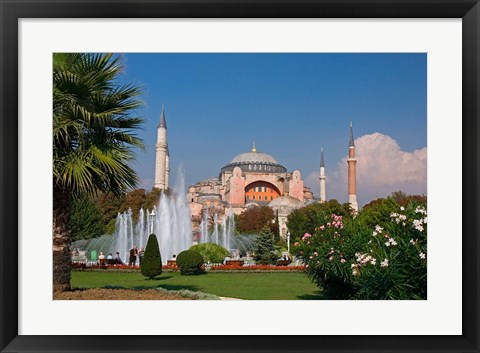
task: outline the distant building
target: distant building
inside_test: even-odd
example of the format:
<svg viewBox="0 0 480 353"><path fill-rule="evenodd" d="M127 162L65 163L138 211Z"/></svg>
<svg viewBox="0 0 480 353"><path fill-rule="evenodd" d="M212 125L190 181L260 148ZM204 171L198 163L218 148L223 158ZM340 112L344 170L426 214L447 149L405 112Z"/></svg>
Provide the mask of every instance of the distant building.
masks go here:
<svg viewBox="0 0 480 353"><path fill-rule="evenodd" d="M237 155L231 161L221 168L218 177L205 179L189 187L186 195L191 213L194 229L198 229L204 210L209 209L209 214L218 213L220 222L228 209L232 209L236 214L242 213L246 208L254 206L270 206L274 211L278 211L281 236L285 238L287 233L286 222L287 217L293 210L316 201L310 188L305 186L300 170L294 170L290 172L271 155L257 150L254 142L252 150ZM160 121L157 132L155 180L155 186L161 190L168 189L169 179L169 151L167 139L167 131L164 107L162 106ZM358 212L358 205L356 201L356 192L355 147L353 143L353 128L350 124L350 136L348 166L348 182L349 202L354 210ZM326 181L323 148L320 157L320 189L319 202L326 202Z"/></svg>
<svg viewBox="0 0 480 353"><path fill-rule="evenodd" d="M247 207L268 206L277 211L276 200L282 200L286 197L296 207L286 207L282 206L279 215L283 224L284 231L280 235L286 238L286 218L291 211L313 201L313 194L310 188L306 187L299 170L294 170L290 172L271 155L257 150L254 143L252 150L238 155L220 169L219 177L203 180L189 187L187 197L194 222L200 220L203 210L212 209L221 214L225 214L225 210L230 208L237 214L241 214Z"/></svg>

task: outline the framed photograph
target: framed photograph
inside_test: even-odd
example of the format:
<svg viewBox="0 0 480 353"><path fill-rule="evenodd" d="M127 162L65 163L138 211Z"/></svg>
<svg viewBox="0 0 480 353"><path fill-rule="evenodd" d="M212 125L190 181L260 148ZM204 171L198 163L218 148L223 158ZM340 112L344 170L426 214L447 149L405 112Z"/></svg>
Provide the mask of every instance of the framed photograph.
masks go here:
<svg viewBox="0 0 480 353"><path fill-rule="evenodd" d="M1 285L0 352L225 352L415 352L479 352L478 336L479 272L479 164L480 6L477 0L380 1L176 1L44 1L18 2L1 0L1 47ZM253 213L268 218L261 226L252 225ZM315 210L314 226L303 220L308 214L302 209ZM104 79L93 91L86 90L93 80ZM112 76L122 84L110 91ZM143 158L129 154L144 149ZM124 198L108 198L113 191ZM110 271L108 283L101 278Z"/></svg>

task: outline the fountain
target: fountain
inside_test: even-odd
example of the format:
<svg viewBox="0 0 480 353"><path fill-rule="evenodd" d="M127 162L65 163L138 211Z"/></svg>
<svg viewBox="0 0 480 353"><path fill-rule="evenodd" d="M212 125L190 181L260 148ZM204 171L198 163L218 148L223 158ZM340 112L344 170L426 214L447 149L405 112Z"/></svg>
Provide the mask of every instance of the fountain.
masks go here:
<svg viewBox="0 0 480 353"><path fill-rule="evenodd" d="M169 195L162 194L160 199L159 206L156 213L153 226L154 232L157 236L159 243L161 255L164 262L172 258L173 255L178 253L191 247L192 243L192 229L190 211L186 199L186 195L184 191L184 183L183 174L180 170L179 174L180 176L178 185L174 188L180 192Z"/></svg>
<svg viewBox="0 0 480 353"><path fill-rule="evenodd" d="M230 251L232 253L237 250L244 252L249 251L253 246L253 238L249 236L235 236L235 221L233 209L229 208L228 210L220 221L217 213L214 214L213 219L213 226L211 231L209 232L208 222L209 218L209 210L208 208L204 211L200 227L200 236L199 243L204 243L209 242L214 243L223 247Z"/></svg>
<svg viewBox="0 0 480 353"><path fill-rule="evenodd" d="M79 248L90 252L95 249L98 254L101 250L106 254L110 253L114 254L118 251L123 262L128 263L130 250L134 245L139 249L146 246L151 231L156 234L163 263L182 251L190 248L192 244L192 231L191 216L186 197L183 172L179 170L179 177L173 193L169 195L162 193L157 207L152 210L146 209L140 209L137 221L133 221L131 209L117 215L114 235L105 235L100 238L74 242L71 249ZM205 210L200 226L200 235L199 243L213 242L232 252L237 251L244 253L253 250L254 237L248 236L235 236L235 222L233 209L229 208L221 219L216 212L213 216L213 227L209 233L209 209Z"/></svg>
<svg viewBox="0 0 480 353"><path fill-rule="evenodd" d="M208 242L223 246L223 240L227 235L225 228L223 226L225 223L226 218L225 217L222 219L222 223L219 228L218 214L214 212L213 219L213 223L211 233L209 230L209 210L210 209L206 208L203 213L202 220L200 224L200 236L199 243L206 243Z"/></svg>
<svg viewBox="0 0 480 353"><path fill-rule="evenodd" d="M156 234L163 263L165 263L176 254L191 247L192 243L191 218L185 194L183 171L179 170L179 174L178 182L174 190L178 190L170 195L162 193L157 207L152 210L145 209L140 209L137 222L133 221L132 213L131 209L117 215L114 235L105 235L100 238L74 242L71 246L72 249L83 249L90 253L95 249L99 254L100 250L106 254L110 253L114 254L118 251L123 262L128 263L130 250L134 245L139 249L146 246L148 238L152 231Z"/></svg>

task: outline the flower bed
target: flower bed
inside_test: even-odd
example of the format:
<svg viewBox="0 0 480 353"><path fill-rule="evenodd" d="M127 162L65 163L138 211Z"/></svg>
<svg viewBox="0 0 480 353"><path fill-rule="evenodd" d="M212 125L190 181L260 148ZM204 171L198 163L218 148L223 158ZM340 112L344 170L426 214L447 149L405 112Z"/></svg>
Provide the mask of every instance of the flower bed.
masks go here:
<svg viewBox="0 0 480 353"><path fill-rule="evenodd" d="M227 265L216 265L210 266L206 265L205 268L207 271L218 272L280 272L302 272L305 270L305 266L286 266L264 265L247 265L243 266ZM120 270L131 271L140 270L139 266L130 267L130 266L124 264L110 265L90 265L88 266L84 263L72 263L72 269L81 270ZM177 266L162 265L162 269L168 271L178 271Z"/></svg>
<svg viewBox="0 0 480 353"><path fill-rule="evenodd" d="M242 272L261 271L290 272L294 271L295 272L299 272L304 271L305 267L303 266L286 266L264 265L254 265L242 266L222 265L217 266L212 266L206 271L219 271L234 272L238 271Z"/></svg>

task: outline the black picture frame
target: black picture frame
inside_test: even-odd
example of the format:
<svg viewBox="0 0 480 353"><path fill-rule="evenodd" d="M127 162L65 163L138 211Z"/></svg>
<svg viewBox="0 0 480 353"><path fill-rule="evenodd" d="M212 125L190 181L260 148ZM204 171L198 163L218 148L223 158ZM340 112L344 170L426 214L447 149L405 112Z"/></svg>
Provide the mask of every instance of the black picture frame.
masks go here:
<svg viewBox="0 0 480 353"><path fill-rule="evenodd" d="M480 143L479 124L480 6L477 0L263 0L125 0L99 1L77 0L32 0L28 1L0 0L1 30L0 54L1 89L0 100L1 115L0 156L0 259L1 263L0 280L0 352L295 352L479 352L479 215L479 159ZM457 336L207 336L18 336L18 272L17 268L18 248L18 94L18 20L22 18L177 18L236 18L240 17L269 18L462 18L462 87L463 91L462 190L463 225L462 236L462 279L463 283L462 306L462 321L463 335Z"/></svg>

